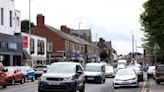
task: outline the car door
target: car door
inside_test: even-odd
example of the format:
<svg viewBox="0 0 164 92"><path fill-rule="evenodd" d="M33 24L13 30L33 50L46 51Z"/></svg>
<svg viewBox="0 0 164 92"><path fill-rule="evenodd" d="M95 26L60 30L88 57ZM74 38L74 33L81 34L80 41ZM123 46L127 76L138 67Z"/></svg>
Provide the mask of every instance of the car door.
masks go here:
<svg viewBox="0 0 164 92"><path fill-rule="evenodd" d="M32 79L34 75L34 70L30 67L28 67L27 71L29 79Z"/></svg>
<svg viewBox="0 0 164 92"><path fill-rule="evenodd" d="M85 79L84 74L84 68L83 70L82 66L78 65L76 65L76 78L75 76L76 80L78 89L82 87L83 87Z"/></svg>

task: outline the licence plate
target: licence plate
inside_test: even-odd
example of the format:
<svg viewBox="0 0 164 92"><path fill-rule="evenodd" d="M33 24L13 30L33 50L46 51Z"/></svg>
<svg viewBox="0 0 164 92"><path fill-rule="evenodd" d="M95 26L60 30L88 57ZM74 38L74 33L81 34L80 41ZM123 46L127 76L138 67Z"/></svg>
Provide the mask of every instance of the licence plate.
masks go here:
<svg viewBox="0 0 164 92"><path fill-rule="evenodd" d="M61 83L55 82L49 82L49 85L59 85Z"/></svg>
<svg viewBox="0 0 164 92"><path fill-rule="evenodd" d="M87 77L88 80L94 80L94 77Z"/></svg>
<svg viewBox="0 0 164 92"><path fill-rule="evenodd" d="M164 78L164 76L160 76L160 78Z"/></svg>

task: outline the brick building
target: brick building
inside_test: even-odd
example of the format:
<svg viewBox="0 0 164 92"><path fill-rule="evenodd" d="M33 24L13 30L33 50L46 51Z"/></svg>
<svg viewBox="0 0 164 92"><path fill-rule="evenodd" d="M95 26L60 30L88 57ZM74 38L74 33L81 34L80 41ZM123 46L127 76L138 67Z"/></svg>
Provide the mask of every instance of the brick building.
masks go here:
<svg viewBox="0 0 164 92"><path fill-rule="evenodd" d="M86 41L77 37L73 36L70 35L70 28L69 28L64 25L61 26L60 30L50 26L46 25L45 24L44 16L42 14L38 14L37 17L37 23L36 27L33 27L31 33L39 36L44 37L47 39L47 58L49 61L56 60L56 59L59 60L68 59L66 60L75 59L79 59L77 60L83 59L83 60L88 58L88 56L86 55L92 54L96 52L97 48L89 42Z"/></svg>

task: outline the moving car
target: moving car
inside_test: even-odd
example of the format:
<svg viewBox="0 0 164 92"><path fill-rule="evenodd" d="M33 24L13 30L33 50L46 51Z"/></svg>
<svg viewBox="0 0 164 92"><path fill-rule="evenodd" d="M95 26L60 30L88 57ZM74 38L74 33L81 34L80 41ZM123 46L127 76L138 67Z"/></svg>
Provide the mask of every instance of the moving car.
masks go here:
<svg viewBox="0 0 164 92"><path fill-rule="evenodd" d="M87 63L85 67L85 72L84 72L86 80L87 81L92 81L97 83L101 83L105 82L105 64L101 63Z"/></svg>
<svg viewBox="0 0 164 92"><path fill-rule="evenodd" d="M84 92L85 88L85 81L84 70L80 63L70 62L59 62L55 63L52 63L48 69L47 72L42 75L40 81L39 79L38 88L38 92L46 92L48 91L57 92L55 91L60 92L76 92L74 91L79 90L79 92Z"/></svg>
<svg viewBox="0 0 164 92"><path fill-rule="evenodd" d="M114 77L115 76L115 72L113 66L106 65L105 68L106 69L105 72L105 76L108 77Z"/></svg>
<svg viewBox="0 0 164 92"><path fill-rule="evenodd" d="M6 66L5 69L7 69L6 76L7 74L7 82L8 82L13 85L17 82L21 83L22 85L24 82L24 75L23 74L17 67L13 66Z"/></svg>
<svg viewBox="0 0 164 92"><path fill-rule="evenodd" d="M36 79L41 76L44 72L45 71L47 70L48 66L46 65L37 65L34 70L35 70L35 79Z"/></svg>
<svg viewBox="0 0 164 92"><path fill-rule="evenodd" d="M162 82L164 82L164 65L160 65L156 67L155 78L156 83L159 84Z"/></svg>
<svg viewBox="0 0 164 92"><path fill-rule="evenodd" d="M114 78L113 85L113 86L116 90L116 88L120 87L129 86L127 87L132 86L138 87L139 85L138 81L138 77L134 70L133 69L125 68L127 69L122 69L118 70L118 71L115 76Z"/></svg>
<svg viewBox="0 0 164 92"><path fill-rule="evenodd" d="M28 81L26 80L31 80L33 82L35 79L35 72L32 67L28 66L19 66L18 68L20 69L24 76L24 82Z"/></svg>
<svg viewBox="0 0 164 92"><path fill-rule="evenodd" d="M147 72L147 76L148 80L150 77L154 78L154 75L156 66L149 66Z"/></svg>
<svg viewBox="0 0 164 92"><path fill-rule="evenodd" d="M130 66L127 67L133 69L134 69L134 70L138 76L138 81L143 81L144 80L143 73L143 69L139 66L134 65L130 65Z"/></svg>
<svg viewBox="0 0 164 92"><path fill-rule="evenodd" d="M5 70L3 65L1 61L0 63L0 86L2 86L4 88L8 87L7 86L7 80L6 82L7 77L5 73L6 72L8 71L6 70Z"/></svg>

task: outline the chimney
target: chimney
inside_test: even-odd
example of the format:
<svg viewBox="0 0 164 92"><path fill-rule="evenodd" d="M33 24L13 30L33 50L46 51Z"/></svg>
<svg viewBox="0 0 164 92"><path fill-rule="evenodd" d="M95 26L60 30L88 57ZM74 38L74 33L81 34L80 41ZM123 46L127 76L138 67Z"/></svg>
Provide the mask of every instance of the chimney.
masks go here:
<svg viewBox="0 0 164 92"><path fill-rule="evenodd" d="M66 33L68 33L67 30L67 29L66 25L61 25L61 31L62 31Z"/></svg>
<svg viewBox="0 0 164 92"><path fill-rule="evenodd" d="M41 14L37 14L37 26L43 26L44 24L44 16Z"/></svg>

